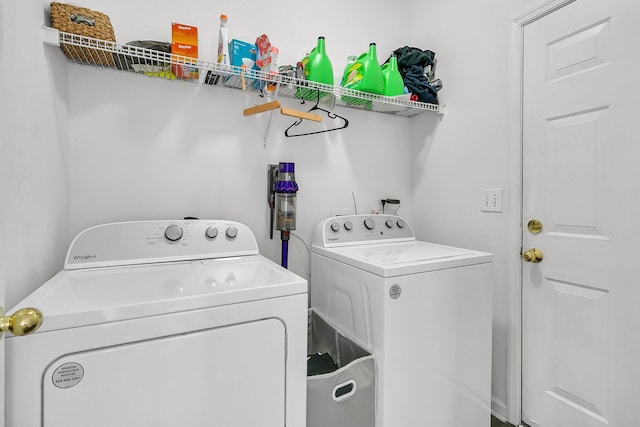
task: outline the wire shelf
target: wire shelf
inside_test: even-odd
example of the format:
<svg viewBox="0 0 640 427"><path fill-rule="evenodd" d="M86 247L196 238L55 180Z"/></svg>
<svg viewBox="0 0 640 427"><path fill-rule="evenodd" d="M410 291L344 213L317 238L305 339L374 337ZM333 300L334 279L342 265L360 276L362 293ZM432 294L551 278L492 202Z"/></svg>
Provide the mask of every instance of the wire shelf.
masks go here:
<svg viewBox="0 0 640 427"><path fill-rule="evenodd" d="M319 100L332 105L410 117L426 112L443 113L442 107L436 104L429 104L410 100L408 95L388 97L300 79L285 74L267 73L258 70L220 64L126 44L122 44L63 32L50 28L45 28L45 43L60 46L67 57L78 64L133 73L170 80L185 80L205 85L211 85L271 93L279 96L311 101ZM197 70L198 78L186 78L181 75L192 75ZM192 73L185 73L180 70L188 70Z"/></svg>

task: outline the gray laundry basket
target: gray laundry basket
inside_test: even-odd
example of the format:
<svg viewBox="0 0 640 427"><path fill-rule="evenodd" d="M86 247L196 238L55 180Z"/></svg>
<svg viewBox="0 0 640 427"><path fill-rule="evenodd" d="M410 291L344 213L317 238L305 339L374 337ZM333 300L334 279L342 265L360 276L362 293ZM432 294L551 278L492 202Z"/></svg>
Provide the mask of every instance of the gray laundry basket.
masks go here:
<svg viewBox="0 0 640 427"><path fill-rule="evenodd" d="M331 372L307 376L307 427L375 427L375 371L374 356L368 351L337 330L318 314L314 310L310 310L310 316L308 354L328 353L335 363L336 369Z"/></svg>

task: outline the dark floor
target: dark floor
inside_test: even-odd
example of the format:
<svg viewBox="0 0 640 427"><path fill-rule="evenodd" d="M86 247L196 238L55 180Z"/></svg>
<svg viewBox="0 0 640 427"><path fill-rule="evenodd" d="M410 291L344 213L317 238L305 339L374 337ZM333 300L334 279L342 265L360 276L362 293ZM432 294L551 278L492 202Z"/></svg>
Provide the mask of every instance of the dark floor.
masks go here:
<svg viewBox="0 0 640 427"><path fill-rule="evenodd" d="M491 419L491 427L514 427L514 426L508 423L504 422L502 422L496 418L492 416Z"/></svg>

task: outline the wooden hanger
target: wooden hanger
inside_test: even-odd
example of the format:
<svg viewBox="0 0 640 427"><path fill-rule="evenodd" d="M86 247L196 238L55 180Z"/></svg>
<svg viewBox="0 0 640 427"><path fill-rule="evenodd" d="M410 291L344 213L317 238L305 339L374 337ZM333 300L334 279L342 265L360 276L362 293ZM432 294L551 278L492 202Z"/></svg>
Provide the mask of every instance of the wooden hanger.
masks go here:
<svg viewBox="0 0 640 427"><path fill-rule="evenodd" d="M282 115L292 116L300 119L304 119L319 122L323 121L321 115L314 114L307 112L292 109L288 108L281 108L280 111Z"/></svg>
<svg viewBox="0 0 640 427"><path fill-rule="evenodd" d="M304 119L318 122L322 122L322 117L316 114L314 114L303 111L287 108L280 108L281 106L280 102L276 100L245 109L243 112L243 116L248 116L257 114L272 110L279 108L282 115L292 116L300 119Z"/></svg>
<svg viewBox="0 0 640 427"><path fill-rule="evenodd" d="M318 122L322 122L322 116L308 112L287 108L281 108L280 102L276 100L268 102L248 108L243 110L243 115L246 116L254 115L279 108L282 115L292 116L297 118L301 121L303 119ZM244 70L242 72L242 77L244 77ZM244 78L243 79L243 91L244 89Z"/></svg>
<svg viewBox="0 0 640 427"><path fill-rule="evenodd" d="M253 115L280 108L281 105L279 101L276 100L262 104L252 107L243 110L243 115L248 116Z"/></svg>
<svg viewBox="0 0 640 427"><path fill-rule="evenodd" d="M294 117L300 117L286 129L284 133L286 137L293 137L309 135L339 130L346 128L349 124L349 121L345 118L334 113L319 106L320 98L320 91L318 88L317 93L317 100L315 105L307 112L299 112L301 113L318 117L320 120L315 121L322 121L322 116L311 113L313 111L320 111L325 112L327 116L331 120L332 124L339 120L340 124L332 128L297 134L290 133L290 130L302 123L302 117L298 115Z"/></svg>

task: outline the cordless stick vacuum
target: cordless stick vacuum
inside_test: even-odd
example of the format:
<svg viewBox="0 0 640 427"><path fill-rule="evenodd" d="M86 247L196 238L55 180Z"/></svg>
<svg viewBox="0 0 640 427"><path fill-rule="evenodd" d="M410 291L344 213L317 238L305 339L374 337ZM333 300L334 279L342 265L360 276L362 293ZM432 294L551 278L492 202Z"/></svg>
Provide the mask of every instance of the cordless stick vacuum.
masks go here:
<svg viewBox="0 0 640 427"><path fill-rule="evenodd" d="M294 163L287 163L281 162L278 166L277 176L274 187L275 199L275 228L280 231L282 243L281 264L284 268L288 268L288 242L290 238L290 232L296 229L296 194L298 190L298 186L295 180L295 168Z"/></svg>

